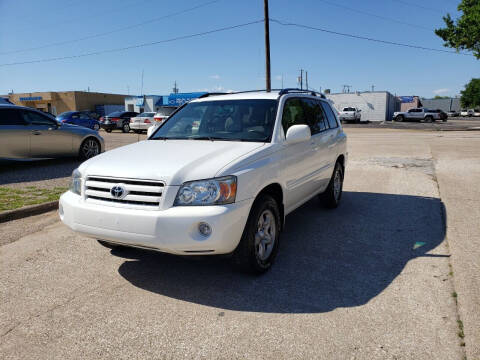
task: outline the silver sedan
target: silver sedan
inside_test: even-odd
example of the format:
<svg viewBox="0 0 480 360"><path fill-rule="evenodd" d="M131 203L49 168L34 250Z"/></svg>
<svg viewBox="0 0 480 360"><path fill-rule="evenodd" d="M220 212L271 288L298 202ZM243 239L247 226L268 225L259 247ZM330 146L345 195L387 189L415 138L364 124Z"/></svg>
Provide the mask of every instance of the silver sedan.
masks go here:
<svg viewBox="0 0 480 360"><path fill-rule="evenodd" d="M9 105L0 105L0 159L41 159L61 157L78 157L83 161L104 151L104 140L96 131L83 127L57 122L53 116L31 108Z"/></svg>

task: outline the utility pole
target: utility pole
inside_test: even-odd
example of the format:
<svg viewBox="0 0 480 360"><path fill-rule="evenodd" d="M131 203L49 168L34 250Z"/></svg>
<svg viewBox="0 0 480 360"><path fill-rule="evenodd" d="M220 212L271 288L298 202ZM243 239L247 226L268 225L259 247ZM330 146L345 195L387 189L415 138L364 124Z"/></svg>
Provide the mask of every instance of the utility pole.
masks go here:
<svg viewBox="0 0 480 360"><path fill-rule="evenodd" d="M300 79L299 77L300 81L300 87L303 91L303 69L300 69Z"/></svg>
<svg viewBox="0 0 480 360"><path fill-rule="evenodd" d="M308 84L308 71L305 72L306 76L305 74L306 82L306 89L308 90L309 89Z"/></svg>
<svg viewBox="0 0 480 360"><path fill-rule="evenodd" d="M270 57L270 47L269 24L269 17L268 0L264 0L264 12L265 34L265 45L266 67L266 91L269 92L271 91L271 80Z"/></svg>
<svg viewBox="0 0 480 360"><path fill-rule="evenodd" d="M284 76L282 73L281 78L281 87L283 90L284 86Z"/></svg>
<svg viewBox="0 0 480 360"><path fill-rule="evenodd" d="M375 86L373 85L371 86L372 90L370 91L374 92L374 90Z"/></svg>
<svg viewBox="0 0 480 360"><path fill-rule="evenodd" d="M174 94L177 94L179 91L179 89L178 89L176 81L175 80L173 91Z"/></svg>

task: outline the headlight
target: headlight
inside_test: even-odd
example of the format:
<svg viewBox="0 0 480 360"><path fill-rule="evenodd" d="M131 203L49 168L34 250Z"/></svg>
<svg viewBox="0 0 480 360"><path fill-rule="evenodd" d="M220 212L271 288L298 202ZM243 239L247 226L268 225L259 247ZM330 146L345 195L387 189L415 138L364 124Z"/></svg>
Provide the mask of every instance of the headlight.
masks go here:
<svg viewBox="0 0 480 360"><path fill-rule="evenodd" d="M74 193L80 195L81 195L81 185L82 181L80 171L79 173L78 169L75 169L72 173L72 177L70 186L70 190Z"/></svg>
<svg viewBox="0 0 480 360"><path fill-rule="evenodd" d="M175 200L174 205L179 206L202 205L216 205L229 204L235 201L237 185L237 178L234 176L229 176L225 177L206 180L194 181L185 183L180 187Z"/></svg>

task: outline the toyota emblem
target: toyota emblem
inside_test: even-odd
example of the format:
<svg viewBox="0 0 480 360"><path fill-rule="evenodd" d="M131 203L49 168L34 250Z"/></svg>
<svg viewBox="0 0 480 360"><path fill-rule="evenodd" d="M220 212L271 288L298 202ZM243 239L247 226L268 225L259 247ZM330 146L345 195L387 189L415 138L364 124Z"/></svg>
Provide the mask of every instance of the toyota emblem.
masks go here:
<svg viewBox="0 0 480 360"><path fill-rule="evenodd" d="M123 185L124 184L116 184L111 188L110 193L114 199L121 199L125 197L127 195L127 191Z"/></svg>

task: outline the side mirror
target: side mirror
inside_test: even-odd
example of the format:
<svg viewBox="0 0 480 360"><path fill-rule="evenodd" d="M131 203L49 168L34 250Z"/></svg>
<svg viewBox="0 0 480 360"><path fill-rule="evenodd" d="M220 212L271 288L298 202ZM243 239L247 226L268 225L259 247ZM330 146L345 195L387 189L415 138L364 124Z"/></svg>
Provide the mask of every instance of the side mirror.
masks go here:
<svg viewBox="0 0 480 360"><path fill-rule="evenodd" d="M294 125L289 128L288 128L286 136L286 142L289 144L293 144L309 140L311 137L311 133L310 129L308 125Z"/></svg>

